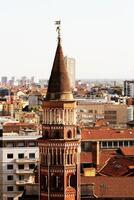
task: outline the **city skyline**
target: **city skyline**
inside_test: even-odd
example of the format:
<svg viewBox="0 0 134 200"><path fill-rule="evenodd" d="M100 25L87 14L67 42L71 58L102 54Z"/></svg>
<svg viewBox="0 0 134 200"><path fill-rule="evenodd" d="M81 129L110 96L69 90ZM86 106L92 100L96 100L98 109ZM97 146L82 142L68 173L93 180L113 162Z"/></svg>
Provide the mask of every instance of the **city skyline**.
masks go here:
<svg viewBox="0 0 134 200"><path fill-rule="evenodd" d="M75 58L76 62L76 79L99 79L110 78L132 79L134 74L134 62L133 58L134 50L134 29L132 25L134 20L134 12L133 14L134 3L132 0L128 1L123 0L113 1L108 1L104 0L100 1L69 1L53 1L55 0L45 1L41 0L40 2L28 0L28 1L19 2L15 0L11 1L0 1L0 24L1 28L0 33L0 53L1 57L0 61L1 71L1 76L9 76L7 77L15 76L19 77L24 76L35 76L41 78L47 79L49 78L57 41L56 40L57 35L55 32L54 20L61 19L61 33L64 55Z"/></svg>

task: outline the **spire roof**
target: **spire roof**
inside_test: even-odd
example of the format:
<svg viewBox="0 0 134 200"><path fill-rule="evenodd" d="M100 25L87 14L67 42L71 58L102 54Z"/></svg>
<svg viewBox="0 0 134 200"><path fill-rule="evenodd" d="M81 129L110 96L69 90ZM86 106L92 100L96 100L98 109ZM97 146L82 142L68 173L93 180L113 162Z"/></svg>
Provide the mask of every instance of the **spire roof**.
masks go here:
<svg viewBox="0 0 134 200"><path fill-rule="evenodd" d="M65 66L63 53L61 44L60 39L60 37L58 37L58 42L56 51L54 60L48 85L48 88L46 98L48 100L71 100L73 99L73 95L72 94L70 82L66 66Z"/></svg>

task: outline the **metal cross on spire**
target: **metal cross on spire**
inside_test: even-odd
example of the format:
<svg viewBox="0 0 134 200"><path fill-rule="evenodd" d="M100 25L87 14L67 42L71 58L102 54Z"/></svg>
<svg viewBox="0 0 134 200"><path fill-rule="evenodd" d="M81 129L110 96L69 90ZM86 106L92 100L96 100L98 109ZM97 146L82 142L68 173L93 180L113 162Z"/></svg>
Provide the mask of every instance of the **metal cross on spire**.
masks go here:
<svg viewBox="0 0 134 200"><path fill-rule="evenodd" d="M61 29L60 24L61 26L61 21L59 20L57 21L55 21L56 29L56 30L58 33L58 41L60 41L60 33Z"/></svg>

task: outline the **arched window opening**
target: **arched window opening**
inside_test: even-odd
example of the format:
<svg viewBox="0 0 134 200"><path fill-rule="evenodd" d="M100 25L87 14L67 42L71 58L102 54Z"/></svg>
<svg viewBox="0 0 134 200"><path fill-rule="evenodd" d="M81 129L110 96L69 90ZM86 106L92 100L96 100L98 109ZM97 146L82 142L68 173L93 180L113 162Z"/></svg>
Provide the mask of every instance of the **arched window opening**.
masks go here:
<svg viewBox="0 0 134 200"><path fill-rule="evenodd" d="M72 131L70 129L67 133L67 138L72 138Z"/></svg>
<svg viewBox="0 0 134 200"><path fill-rule="evenodd" d="M68 175L67 178L67 186L70 187L70 175Z"/></svg>
<svg viewBox="0 0 134 200"><path fill-rule="evenodd" d="M40 180L42 180L41 183L41 190L43 191L47 191L48 187L48 177L43 175L42 179Z"/></svg>
<svg viewBox="0 0 134 200"><path fill-rule="evenodd" d="M52 180L51 185L51 190L54 191L60 191L62 187L61 178L62 177L58 176L53 175L52 177L51 175L51 182Z"/></svg>
<svg viewBox="0 0 134 200"><path fill-rule="evenodd" d="M56 151L54 149L53 156L53 164L56 165Z"/></svg>
<svg viewBox="0 0 134 200"><path fill-rule="evenodd" d="M43 134L43 138L48 139L49 135L49 134L48 130L45 130Z"/></svg>
<svg viewBox="0 0 134 200"><path fill-rule="evenodd" d="M57 176L53 175L51 177L51 190L54 191L56 187L56 177Z"/></svg>
<svg viewBox="0 0 134 200"><path fill-rule="evenodd" d="M77 183L77 179L75 174L72 174L70 177L70 186L75 188L75 186Z"/></svg>
<svg viewBox="0 0 134 200"><path fill-rule="evenodd" d="M55 132L55 139L60 139L60 133L57 129Z"/></svg>
<svg viewBox="0 0 134 200"><path fill-rule="evenodd" d="M60 164L61 156L59 151L57 157L58 155L58 164Z"/></svg>
<svg viewBox="0 0 134 200"><path fill-rule="evenodd" d="M67 164L70 164L70 155L68 153L67 158Z"/></svg>

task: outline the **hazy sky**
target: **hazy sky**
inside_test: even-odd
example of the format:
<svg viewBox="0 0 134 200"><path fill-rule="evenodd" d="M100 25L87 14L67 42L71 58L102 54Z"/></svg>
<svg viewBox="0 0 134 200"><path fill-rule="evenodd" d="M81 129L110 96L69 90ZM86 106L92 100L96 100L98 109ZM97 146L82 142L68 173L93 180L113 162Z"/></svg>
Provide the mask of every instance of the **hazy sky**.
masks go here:
<svg viewBox="0 0 134 200"><path fill-rule="evenodd" d="M32 76L48 79L50 75L57 42L57 35L54 23L55 20L61 19L62 29L62 43L64 54L70 57L74 57L76 60L76 78L123 78L125 79L134 78L134 0L0 0L0 76L6 75L10 77L15 76L20 77L25 75L29 77Z"/></svg>

